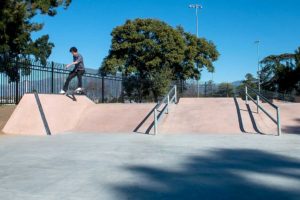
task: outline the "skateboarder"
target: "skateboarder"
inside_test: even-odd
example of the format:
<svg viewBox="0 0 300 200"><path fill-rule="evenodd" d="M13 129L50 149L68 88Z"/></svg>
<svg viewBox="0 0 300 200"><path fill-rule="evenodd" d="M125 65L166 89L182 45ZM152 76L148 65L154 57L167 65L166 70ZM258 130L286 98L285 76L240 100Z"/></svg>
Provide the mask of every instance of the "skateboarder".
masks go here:
<svg viewBox="0 0 300 200"><path fill-rule="evenodd" d="M60 92L60 94L64 94L66 93L68 89L69 83L73 78L77 76L78 80L78 86L75 92L81 92L82 90L82 77L85 72L84 62L83 59L82 55L78 53L78 51L76 47L71 47L70 50L70 52L73 56L73 62L67 65L66 68L67 69L72 66L75 65L74 69L70 72L68 78L67 78L63 88Z"/></svg>

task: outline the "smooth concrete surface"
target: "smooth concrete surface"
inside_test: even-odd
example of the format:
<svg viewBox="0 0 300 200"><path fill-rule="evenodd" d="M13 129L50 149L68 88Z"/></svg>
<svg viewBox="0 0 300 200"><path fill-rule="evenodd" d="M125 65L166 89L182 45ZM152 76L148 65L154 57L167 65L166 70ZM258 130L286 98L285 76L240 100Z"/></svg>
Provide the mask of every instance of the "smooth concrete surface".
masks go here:
<svg viewBox="0 0 300 200"><path fill-rule="evenodd" d="M237 111L237 115L239 118L239 126L241 131L245 133L257 133L269 135L277 135L277 124L272 121L262 110L257 111L257 106L251 101L249 101L247 105L242 99L236 99L236 103L235 101ZM261 102L260 102L262 107L270 113L272 117L276 118L276 114L275 109L268 105Z"/></svg>
<svg viewBox="0 0 300 200"><path fill-rule="evenodd" d="M254 103L250 101L248 105L242 99L226 98L181 98L179 103L170 106L170 111L159 124L159 132L169 134L184 133L207 134L205 133L220 134L261 133L262 134L273 135L277 135L277 126L266 114L261 111L257 112L257 109ZM134 131L155 106L155 104L95 104L84 96L75 96L76 101L63 95L40 95L41 103L43 108L52 134L58 134L72 132L115 133L128 133ZM8 134L27 135L39 135L46 136L43 124L34 96L31 93L24 96L6 125L2 131ZM300 133L300 103L293 103L275 102L280 107L282 132L286 133ZM149 126L153 123L154 117L153 113L149 117L136 132L145 133ZM275 109L265 103L260 104L276 119L276 114ZM152 127L151 133L153 133Z"/></svg>
<svg viewBox="0 0 300 200"><path fill-rule="evenodd" d="M75 134L58 135L49 137L17 136L0 136L0 199L7 200L122 200L170 200L194 199L253 200L296 200L300 199L300 135L284 135L280 137L248 134L234 134L230 135L216 134L207 134L197 135L188 133L177 135L161 135L153 136L137 134L83 134Z"/></svg>
<svg viewBox="0 0 300 200"><path fill-rule="evenodd" d="M143 104L100 104L88 107L81 115L80 119L72 131L79 132L107 133L129 133L134 131L140 123L155 106L155 104L151 103L147 103ZM138 131L144 133L154 119L153 116L146 121Z"/></svg>
<svg viewBox="0 0 300 200"><path fill-rule="evenodd" d="M257 106L253 102L249 102L249 107L240 99L238 101L238 106L240 110L241 114L242 122L251 121L250 127L246 123L242 123L242 128L245 128L244 132L251 133L256 133L276 135L277 133L277 126L261 109L257 114ZM279 107L280 111L280 121L282 133L300 134L300 103L294 103L278 101L274 101L274 104ZM260 102L260 105L271 114L271 115L277 122L277 115L276 111L273 107L266 103Z"/></svg>
<svg viewBox="0 0 300 200"><path fill-rule="evenodd" d="M64 95L39 95L41 103L43 107L50 129L53 134L56 134L69 131L73 129L76 125L80 119L83 111L84 112L88 107L96 105L90 99L85 96L79 95L73 97L77 98L73 100Z"/></svg>
<svg viewBox="0 0 300 200"><path fill-rule="evenodd" d="M78 121L81 116L81 113L89 106L96 105L85 96L75 96L75 100L63 95L39 94L40 101L42 106L50 129L52 134L70 131L73 127L74 128ZM7 134L26 135L46 135L46 133L34 94L25 94L22 98L19 104L8 121L3 130L3 132Z"/></svg>
<svg viewBox="0 0 300 200"><path fill-rule="evenodd" d="M170 112L159 126L159 131L162 133L172 134L177 133L187 133L204 134L202 133L223 134L252 133L256 134L257 133L269 135L277 135L277 124L272 121L262 110L257 111L257 106L250 100L247 105L242 99L238 98L181 98L179 104L171 106ZM283 133L300 133L300 103L275 102L276 105L280 107L280 118L282 130ZM261 106L271 114L271 116L277 120L276 110L268 104L260 102Z"/></svg>
<svg viewBox="0 0 300 200"><path fill-rule="evenodd" d="M165 119L160 128L161 132L166 133L183 133L187 132L192 133L240 133L237 114L234 103L233 98L181 98L179 103L171 107L169 115Z"/></svg>
<svg viewBox="0 0 300 200"><path fill-rule="evenodd" d="M288 133L300 133L300 103L290 103L280 102L276 102L276 106L277 104L279 106L281 110L282 126L282 131Z"/></svg>
<svg viewBox="0 0 300 200"><path fill-rule="evenodd" d="M66 133L74 131L79 132L112 133L127 133L132 132L154 107L156 104L95 104L85 96L80 95L75 96L73 99L65 95L56 95L40 94L39 97L52 135ZM25 94L17 107L2 131L7 134L18 135L35 135L46 136L46 132L40 114L35 98L33 94ZM143 125L138 131L144 133L154 119L151 116Z"/></svg>
<svg viewBox="0 0 300 200"><path fill-rule="evenodd" d="M22 98L12 115L4 127L2 131L6 134L31 135L46 135L46 132L39 111L35 98L33 94L27 94L22 97Z"/></svg>
<svg viewBox="0 0 300 200"><path fill-rule="evenodd" d="M181 98L179 104L172 106L170 113L165 119L161 126L161 132L166 133L183 133L187 132L192 133L217 133L222 134L227 133L229 134L245 132L250 133L256 133L260 130L255 126L260 126L265 129L262 132L268 133L275 131L271 128L277 127L271 123L270 128L263 123L266 123L269 125L267 116L262 113L257 114L253 103L249 102L249 109L243 100L239 98L235 100L234 98Z"/></svg>

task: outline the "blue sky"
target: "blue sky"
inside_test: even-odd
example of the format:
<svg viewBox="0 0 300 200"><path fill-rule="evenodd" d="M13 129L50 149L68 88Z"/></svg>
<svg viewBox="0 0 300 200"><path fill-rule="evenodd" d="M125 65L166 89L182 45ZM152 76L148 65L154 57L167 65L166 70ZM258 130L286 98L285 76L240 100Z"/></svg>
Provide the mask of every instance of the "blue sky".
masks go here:
<svg viewBox="0 0 300 200"><path fill-rule="evenodd" d="M54 17L40 16L36 17L33 21L43 22L45 25L43 30L33 35L35 37L44 34L49 34L51 41L56 45L49 60L61 63L70 63L72 58L68 51L71 46L76 46L84 57L86 67L98 69L101 64L104 57L107 56L111 42L111 38L110 34L114 27L124 24L127 19L144 18L153 18L162 20L173 26L181 25L189 32L196 33L195 10L187 8L189 4L200 3L203 7L199 14L199 37L203 37L214 42L221 55L219 59L215 64L216 72L213 76L214 82L230 82L243 79L246 73L250 72L256 74L257 66L257 53L254 41L261 40L260 51L260 56L264 57L271 54L278 54L288 52L293 52L300 44L300 0L294 0L193 0L74 0L67 10L59 9L58 15ZM212 79L212 75L204 71L201 81L207 81Z"/></svg>

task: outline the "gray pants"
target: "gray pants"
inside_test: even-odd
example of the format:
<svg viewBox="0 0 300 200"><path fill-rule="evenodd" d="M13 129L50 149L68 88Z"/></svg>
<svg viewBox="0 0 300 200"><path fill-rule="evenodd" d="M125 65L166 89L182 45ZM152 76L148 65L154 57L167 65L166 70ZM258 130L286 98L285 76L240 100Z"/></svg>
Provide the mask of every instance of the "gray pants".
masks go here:
<svg viewBox="0 0 300 200"><path fill-rule="evenodd" d="M78 87L82 87L82 77L85 72L85 70L74 70L72 71L71 71L64 85L63 90L66 91L68 90L69 84L72 79L77 76L78 80Z"/></svg>

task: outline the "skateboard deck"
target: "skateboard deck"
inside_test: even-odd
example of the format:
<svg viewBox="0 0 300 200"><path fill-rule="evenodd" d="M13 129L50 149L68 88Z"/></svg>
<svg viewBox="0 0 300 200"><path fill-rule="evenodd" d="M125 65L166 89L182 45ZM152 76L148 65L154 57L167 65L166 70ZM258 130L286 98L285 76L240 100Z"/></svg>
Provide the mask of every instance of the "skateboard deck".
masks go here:
<svg viewBox="0 0 300 200"><path fill-rule="evenodd" d="M69 90L65 92L67 93L63 94L70 98L74 101L78 101L77 100L75 96L76 95L86 95L85 90L86 89L83 89L79 91L73 90Z"/></svg>
<svg viewBox="0 0 300 200"><path fill-rule="evenodd" d="M66 91L65 95L86 95L86 93L85 89L83 89L79 91L74 90L70 90Z"/></svg>

